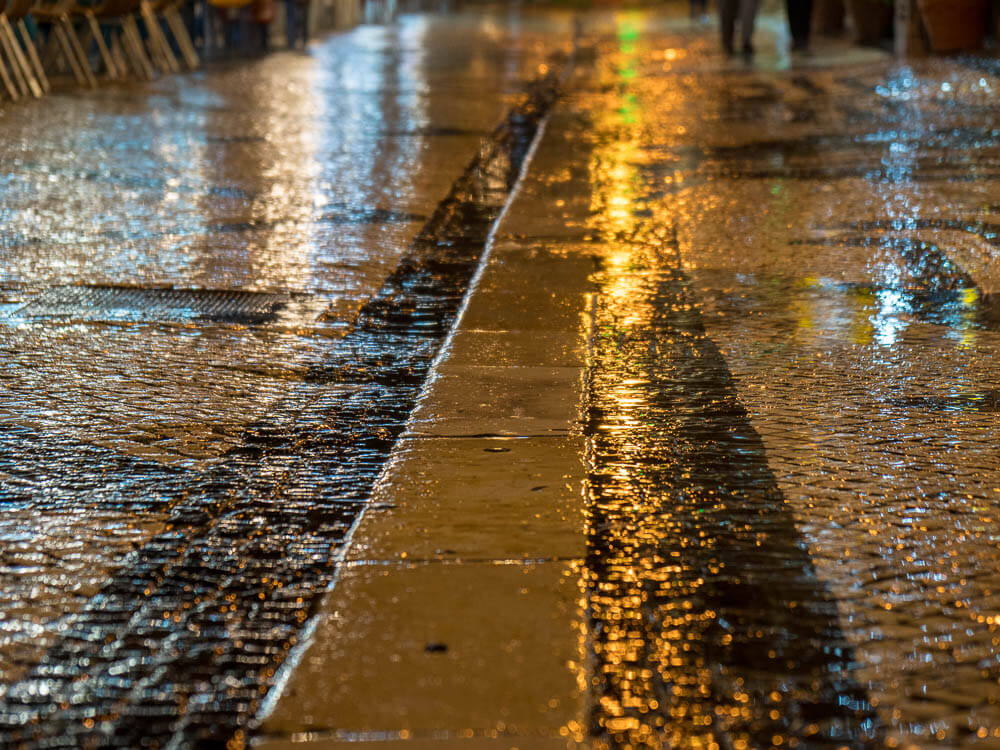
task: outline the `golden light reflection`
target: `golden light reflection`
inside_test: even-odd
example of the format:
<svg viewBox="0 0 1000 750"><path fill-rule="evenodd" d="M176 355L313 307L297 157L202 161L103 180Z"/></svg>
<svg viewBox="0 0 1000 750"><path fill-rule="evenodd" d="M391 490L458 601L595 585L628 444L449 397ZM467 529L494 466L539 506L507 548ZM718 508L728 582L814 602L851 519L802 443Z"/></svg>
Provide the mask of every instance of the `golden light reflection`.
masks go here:
<svg viewBox="0 0 1000 750"><path fill-rule="evenodd" d="M963 350L971 350L975 348L979 339L976 315L980 302L980 292L974 288L965 288L960 293L961 315L961 323L959 327L959 336L958 349Z"/></svg>
<svg viewBox="0 0 1000 750"><path fill-rule="evenodd" d="M592 228L605 237L629 236L639 226L634 211L640 179L635 166L641 156L639 144L635 134L641 124L642 113L628 87L635 56L634 45L640 33L637 14L618 16L618 49L602 72L602 82L621 87L615 95L619 106L602 109L602 120L596 124L599 131L615 132L617 137L604 139L593 149L589 168L595 185L591 197ZM636 263L634 247L612 243L604 250L604 260L613 281L607 293L617 299L626 300L636 293L638 280L633 274L624 273ZM622 130L622 124L632 127ZM635 322L627 319L622 323Z"/></svg>
<svg viewBox="0 0 1000 750"><path fill-rule="evenodd" d="M600 493L591 486L588 499L591 509L589 536L601 541L591 549L597 564L584 571L590 610L600 634L591 644L599 663L592 686L600 695L592 729L596 747L660 747L679 746L717 748L710 726L715 720L703 697L710 693L704 667L693 661L690 640L698 641L698 632L713 622L712 614L693 611L685 594L694 595L701 584L700 577L656 553L664 534L670 535L676 527L662 509L659 497L627 489L644 486L644 444L633 437L648 429L648 380L629 355L636 332L645 329L658 311L650 305L650 286L657 282L668 236L636 237L649 231L642 214L663 209L644 202L638 165L644 160L638 137L644 125L644 109L629 87L635 76L635 50L641 42L641 21L634 15L620 16L616 49L604 71L604 80L615 92L613 105L603 109L595 128L603 135L593 149L590 165L592 186L591 227L597 236L604 237L602 307L606 312L597 321L598 348L613 360L616 383L604 391L609 405L598 428L603 441L611 440L619 452L618 459L609 463ZM668 602L658 613L659 627L647 621L652 598Z"/></svg>
<svg viewBox="0 0 1000 750"><path fill-rule="evenodd" d="M847 298L850 314L849 332L852 343L862 346L867 346L874 340L875 328L873 322L873 318L877 310L877 299L873 289L861 287L853 289L848 293Z"/></svg>
<svg viewBox="0 0 1000 750"><path fill-rule="evenodd" d="M649 132L655 132L659 151L688 132L687 123L669 121L649 103L669 101L671 109L696 108L699 89L674 76L640 81L638 55L644 44L641 21L624 15L599 71L602 106L593 107L594 137L590 161L592 235L601 239L601 292L596 306L590 478L587 488L588 562L583 574L590 616L591 688L596 700L590 728L594 748L687 747L711 748L792 747L800 740L790 732L787 705L819 703L820 671L829 667L828 654L800 650L827 621L806 612L810 594L800 581L776 594L784 628L800 633L793 648L760 625L774 614L754 615L754 599L765 591L746 574L762 551L779 552L797 570L809 570L808 554L794 544L797 533L763 457L763 447L737 397L722 356L706 334L682 261L683 230L731 211L724 196L705 197L691 171L664 158L650 171ZM819 277L806 277L783 304L799 331L826 325L831 309L818 304L809 291L824 284ZM786 233L793 199L789 185L780 179L763 185L760 223L765 235ZM871 321L880 302L869 289L835 305L832 313L856 329L853 335L870 341L876 333ZM652 56L667 65L683 58L683 53L670 48ZM800 658L812 662L814 671L797 672ZM802 726L799 736L820 733Z"/></svg>

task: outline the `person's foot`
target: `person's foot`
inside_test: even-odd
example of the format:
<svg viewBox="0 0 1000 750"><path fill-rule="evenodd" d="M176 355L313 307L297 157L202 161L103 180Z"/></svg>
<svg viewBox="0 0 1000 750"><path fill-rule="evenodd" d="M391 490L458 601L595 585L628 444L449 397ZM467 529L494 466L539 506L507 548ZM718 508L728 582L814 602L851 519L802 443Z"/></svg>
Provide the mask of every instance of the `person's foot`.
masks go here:
<svg viewBox="0 0 1000 750"><path fill-rule="evenodd" d="M751 43L748 42L743 44L742 52L743 58L748 61L752 59L755 53L755 49Z"/></svg>
<svg viewBox="0 0 1000 750"><path fill-rule="evenodd" d="M793 53L808 54L809 50L808 42L804 40L794 40L791 46L791 50Z"/></svg>
<svg viewBox="0 0 1000 750"><path fill-rule="evenodd" d="M722 42L723 51L727 57L733 57L735 54L734 46L731 40L723 39Z"/></svg>

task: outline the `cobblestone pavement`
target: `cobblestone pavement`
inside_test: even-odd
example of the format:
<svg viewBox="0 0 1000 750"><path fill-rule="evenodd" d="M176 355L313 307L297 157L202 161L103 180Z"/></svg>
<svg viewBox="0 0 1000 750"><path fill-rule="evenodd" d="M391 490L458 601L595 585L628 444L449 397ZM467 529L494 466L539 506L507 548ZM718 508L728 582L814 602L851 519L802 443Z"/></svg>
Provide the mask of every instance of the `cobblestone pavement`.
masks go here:
<svg viewBox="0 0 1000 750"><path fill-rule="evenodd" d="M994 746L1000 743L997 599L997 331L996 66L972 60L828 66L822 54L788 63L772 55L752 67L723 61L706 34L668 34L643 15L622 15L615 38L601 44L594 84L573 100L592 135L590 215L578 227L600 261L594 370L589 414L592 445L588 583L599 701L590 730L609 744L696 746Z"/></svg>
<svg viewBox="0 0 1000 750"><path fill-rule="evenodd" d="M404 421L476 264L492 217L502 204L552 91L542 65L568 43L568 25L486 13L463 16L404 15L389 26L362 27L315 45L308 56L290 54L142 86L63 95L2 112L4 180L2 251L2 482L4 551L0 569L0 744L37 743L49 746L236 743L331 575L340 548Z"/></svg>
<svg viewBox="0 0 1000 750"><path fill-rule="evenodd" d="M590 339L580 421L559 440L587 439L580 460L583 556L553 555L554 580L579 573L581 658L571 665L587 697L586 715L532 739L597 747L1000 747L997 587L997 362L998 65L979 59L899 62L822 44L814 57L788 59L778 20L765 17L755 63L724 60L711 30L650 11L583 16L581 52L567 58L575 28L568 14L519 12L515 6L448 17L416 14L328 39L307 56L286 55L146 86L67 95L4 110L2 320L0 586L0 743L44 746L241 745L280 667L315 611L453 322L533 140L551 108L551 120L504 252L530 257L537 274L584 267L588 306L563 312ZM509 746L502 721L488 728L451 727L444 739L475 736ZM454 608L439 616L488 623L491 613ZM534 315L513 291L508 319ZM369 743L412 736L402 731L354 736ZM471 591L482 573L453 560Z"/></svg>

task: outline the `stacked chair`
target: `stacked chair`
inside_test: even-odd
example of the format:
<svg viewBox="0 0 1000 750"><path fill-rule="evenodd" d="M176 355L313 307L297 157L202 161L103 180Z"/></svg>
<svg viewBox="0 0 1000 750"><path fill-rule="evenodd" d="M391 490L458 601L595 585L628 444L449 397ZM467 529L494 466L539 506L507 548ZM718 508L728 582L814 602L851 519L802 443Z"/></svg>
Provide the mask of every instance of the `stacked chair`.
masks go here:
<svg viewBox="0 0 1000 750"><path fill-rule="evenodd" d="M96 86L96 78L88 60L87 53L78 35L74 16L75 0L36 0L31 9L32 17L48 28L48 41L42 51L43 63L56 64L70 71L79 85L90 87Z"/></svg>
<svg viewBox="0 0 1000 750"><path fill-rule="evenodd" d="M51 88L47 71L69 72L80 86L94 87L100 74L111 80L122 80L130 75L141 80L151 80L159 73L177 73L183 68L196 69L201 62L181 17L178 6L185 0L0 0L0 87L13 101L28 96L41 96ZM44 30L45 42L40 50L31 36L25 20L29 13Z"/></svg>
<svg viewBox="0 0 1000 750"><path fill-rule="evenodd" d="M200 64L198 55L184 23L179 9L184 0L158 0L151 8L154 14L163 20L173 36L174 40L187 68L191 70L197 69Z"/></svg>
<svg viewBox="0 0 1000 750"><path fill-rule="evenodd" d="M14 101L28 95L38 97L49 90L50 86L33 39L30 35L25 20L36 0L0 0L0 49L2 53L0 60L0 78L7 93Z"/></svg>

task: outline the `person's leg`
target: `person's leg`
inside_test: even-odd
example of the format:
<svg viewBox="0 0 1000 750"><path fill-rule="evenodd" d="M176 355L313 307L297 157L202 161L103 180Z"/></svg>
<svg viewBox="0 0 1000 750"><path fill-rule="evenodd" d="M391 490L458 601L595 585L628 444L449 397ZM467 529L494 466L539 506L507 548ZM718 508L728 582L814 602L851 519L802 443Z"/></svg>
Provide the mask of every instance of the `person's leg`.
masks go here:
<svg viewBox="0 0 1000 750"><path fill-rule="evenodd" d="M786 0L786 5L793 49L800 50L804 49L808 46L812 12L812 0Z"/></svg>
<svg viewBox="0 0 1000 750"><path fill-rule="evenodd" d="M288 49L294 49L296 45L297 31L297 5L296 0L285 0L284 4L285 10L286 38L286 42Z"/></svg>
<svg viewBox="0 0 1000 750"><path fill-rule="evenodd" d="M733 38L737 8L740 0L718 0L718 8L722 46L726 54L733 54L734 49L733 44Z"/></svg>
<svg viewBox="0 0 1000 750"><path fill-rule="evenodd" d="M752 42L758 6L758 0L740 0L740 19L742 50L745 55L752 55L754 51Z"/></svg>
<svg viewBox="0 0 1000 750"><path fill-rule="evenodd" d="M813 0L800 0L799 34L799 38L802 44L802 48L808 47L811 29L813 12Z"/></svg>

